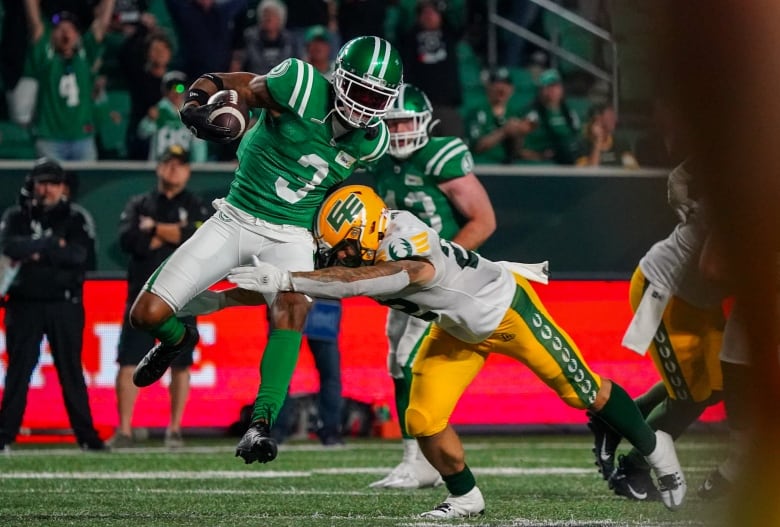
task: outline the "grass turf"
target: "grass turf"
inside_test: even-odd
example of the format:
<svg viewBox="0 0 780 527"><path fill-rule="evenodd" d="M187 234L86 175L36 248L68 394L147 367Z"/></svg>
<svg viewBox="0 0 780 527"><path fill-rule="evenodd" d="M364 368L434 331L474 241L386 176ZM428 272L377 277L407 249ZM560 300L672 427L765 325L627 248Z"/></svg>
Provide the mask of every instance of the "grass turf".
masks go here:
<svg viewBox="0 0 780 527"><path fill-rule="evenodd" d="M467 460L486 499L486 515L477 519L436 522L416 516L438 504L447 494L443 487L410 491L370 489L367 484L381 477L401 459L399 441L351 439L346 447L325 448L308 441L281 445L278 459L268 465L246 465L233 455L236 439L189 439L185 448L168 452L160 441L149 440L140 447L107 453L82 453L73 446L15 445L11 455L0 455L0 526L125 526L326 527L417 527L458 525L504 527L557 526L710 526L724 517L725 503L700 501L695 488L725 452L725 438L693 434L678 441L678 452L689 483L688 501L681 511L669 512L659 503L638 503L613 495L592 464L590 435L465 436Z"/></svg>

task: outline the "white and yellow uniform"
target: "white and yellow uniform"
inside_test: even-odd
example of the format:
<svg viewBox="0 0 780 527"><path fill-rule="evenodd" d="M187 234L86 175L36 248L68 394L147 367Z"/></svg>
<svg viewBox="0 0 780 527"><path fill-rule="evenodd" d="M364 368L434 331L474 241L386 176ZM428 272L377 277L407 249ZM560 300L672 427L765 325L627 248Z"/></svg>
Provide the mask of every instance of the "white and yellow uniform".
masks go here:
<svg viewBox="0 0 780 527"><path fill-rule="evenodd" d="M410 403L406 415L407 429L414 436L430 436L444 429L459 398L483 366L488 354L497 353L517 359L525 364L569 405L582 409L592 405L601 384L601 378L590 370L573 341L552 319L526 278L509 270L513 265L490 261L451 242L441 239L436 232L409 212L393 211L376 257L377 262L410 259L425 259L435 267L434 279L423 286L410 285L395 294L375 297L382 304L434 323L422 343L414 365Z"/></svg>

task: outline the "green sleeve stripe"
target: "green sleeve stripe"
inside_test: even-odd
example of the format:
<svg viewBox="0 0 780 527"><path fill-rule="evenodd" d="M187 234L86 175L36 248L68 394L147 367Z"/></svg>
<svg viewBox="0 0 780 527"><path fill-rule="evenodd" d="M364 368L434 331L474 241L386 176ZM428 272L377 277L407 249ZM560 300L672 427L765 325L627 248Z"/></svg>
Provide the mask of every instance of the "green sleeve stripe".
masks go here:
<svg viewBox="0 0 780 527"><path fill-rule="evenodd" d="M313 67L309 64L299 61L295 61L297 68L297 75L295 87L290 97L288 104L299 116L303 116L310 99L313 82ZM300 103L298 100L300 94L301 98Z"/></svg>
<svg viewBox="0 0 780 527"><path fill-rule="evenodd" d="M390 45L385 41L377 37L373 37L374 41L374 45L373 54L371 59L372 69L375 69L376 65L381 66L379 72L374 74L378 78L384 78L390 59ZM379 58L380 54L382 56L381 63Z"/></svg>
<svg viewBox="0 0 780 527"><path fill-rule="evenodd" d="M388 130L384 122L380 122L379 126L380 128L380 134L378 139L376 148L369 154L360 158L365 161L371 161L380 157L384 154L389 144L389 135Z"/></svg>
<svg viewBox="0 0 780 527"><path fill-rule="evenodd" d="M437 152L428 162L425 168L425 173L430 174L440 172L444 163L440 162L443 157L445 157L445 162L455 154L450 153L455 150L457 154L459 147L461 151L467 149L464 143L458 138L452 138L452 140L440 148Z"/></svg>

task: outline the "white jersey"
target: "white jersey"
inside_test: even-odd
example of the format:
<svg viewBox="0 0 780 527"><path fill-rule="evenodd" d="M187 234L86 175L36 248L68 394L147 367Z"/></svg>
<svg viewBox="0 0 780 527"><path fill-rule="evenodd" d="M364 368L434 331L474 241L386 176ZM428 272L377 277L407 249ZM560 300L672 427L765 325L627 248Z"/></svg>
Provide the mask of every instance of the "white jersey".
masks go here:
<svg viewBox="0 0 780 527"><path fill-rule="evenodd" d="M425 259L435 267L434 279L423 286L411 285L394 294L375 298L383 304L428 321L433 321L452 336L469 343L478 343L490 336L500 324L512 302L516 291L516 283L512 273L498 263L485 259L455 243L440 238L436 232L409 211L392 211L385 234L377 252L376 261L394 261L408 259Z"/></svg>
<svg viewBox="0 0 780 527"><path fill-rule="evenodd" d="M724 297L723 291L713 282L705 278L699 270L699 257L707 234L700 212L691 215L686 222L678 224L667 238L654 244L640 261L639 266L647 280L666 289L676 296L700 308L708 308L718 306Z"/></svg>

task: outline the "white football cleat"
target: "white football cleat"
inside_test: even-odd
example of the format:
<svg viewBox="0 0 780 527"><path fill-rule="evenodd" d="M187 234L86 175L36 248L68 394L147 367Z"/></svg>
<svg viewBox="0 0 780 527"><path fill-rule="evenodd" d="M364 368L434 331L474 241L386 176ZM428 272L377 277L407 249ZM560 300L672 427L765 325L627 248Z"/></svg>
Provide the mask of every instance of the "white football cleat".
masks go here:
<svg viewBox="0 0 780 527"><path fill-rule="evenodd" d="M437 470L422 456L412 462L405 461L401 463L392 470L390 474L380 480L370 484L371 488L415 489L439 486L443 484L443 480Z"/></svg>
<svg viewBox="0 0 780 527"><path fill-rule="evenodd" d="M645 458L655 473L662 501L667 508L674 511L682 507L687 490L687 485L675 451L673 439L668 433L659 430L655 432L657 443L655 449Z"/></svg>
<svg viewBox="0 0 780 527"><path fill-rule="evenodd" d="M464 518L475 517L484 514L485 506L484 498L476 485L472 490L463 495L458 496L448 495L444 502L436 506L433 510L420 514L420 517L431 519L441 519Z"/></svg>

